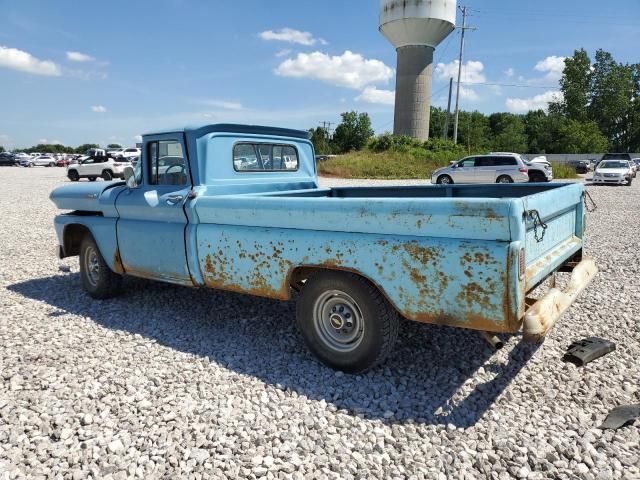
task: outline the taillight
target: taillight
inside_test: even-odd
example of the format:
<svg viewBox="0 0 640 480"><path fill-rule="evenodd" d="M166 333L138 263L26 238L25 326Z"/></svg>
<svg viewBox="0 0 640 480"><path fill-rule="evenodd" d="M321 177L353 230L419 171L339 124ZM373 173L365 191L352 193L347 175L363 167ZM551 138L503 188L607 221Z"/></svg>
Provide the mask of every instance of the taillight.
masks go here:
<svg viewBox="0 0 640 480"><path fill-rule="evenodd" d="M520 248L519 253L518 266L519 264L519 278L520 280L524 279L526 270L525 257L525 250L524 248Z"/></svg>
<svg viewBox="0 0 640 480"><path fill-rule="evenodd" d="M518 170L523 173L528 173L528 168L523 167Z"/></svg>

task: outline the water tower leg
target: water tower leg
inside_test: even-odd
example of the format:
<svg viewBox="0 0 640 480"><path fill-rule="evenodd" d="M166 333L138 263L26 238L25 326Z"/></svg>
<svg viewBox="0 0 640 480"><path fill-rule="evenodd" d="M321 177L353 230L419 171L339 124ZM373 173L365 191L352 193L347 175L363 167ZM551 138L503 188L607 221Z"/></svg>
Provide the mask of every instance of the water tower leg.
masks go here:
<svg viewBox="0 0 640 480"><path fill-rule="evenodd" d="M426 46L405 46L397 49L396 97L395 99L394 134L410 136L422 140L427 140L429 136L429 127L432 81L432 67L434 48Z"/></svg>

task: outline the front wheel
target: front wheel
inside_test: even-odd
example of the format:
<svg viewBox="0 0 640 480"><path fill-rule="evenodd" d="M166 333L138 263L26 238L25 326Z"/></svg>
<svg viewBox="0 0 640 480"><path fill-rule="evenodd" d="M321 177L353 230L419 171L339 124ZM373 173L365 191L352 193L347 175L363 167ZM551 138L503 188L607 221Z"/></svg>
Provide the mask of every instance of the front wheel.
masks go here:
<svg viewBox="0 0 640 480"><path fill-rule="evenodd" d="M327 366L350 373L357 373L368 369L382 362L390 353L398 335L399 323L399 315L378 290L366 280L353 274L340 272L321 272L308 279L297 302L297 324L310 350Z"/></svg>
<svg viewBox="0 0 640 480"><path fill-rule="evenodd" d="M113 175L111 171L107 170L106 170L102 172L102 177L105 181L109 181L113 179Z"/></svg>
<svg viewBox="0 0 640 480"><path fill-rule="evenodd" d="M48 165L48 167L55 167L55 163L54 162L50 162Z"/></svg>
<svg viewBox="0 0 640 480"><path fill-rule="evenodd" d="M120 292L122 280L122 276L114 273L106 263L99 250L95 241L91 235L86 235L81 244L80 253L80 268L81 282L84 290L92 297L96 299L107 299L117 296Z"/></svg>
<svg viewBox="0 0 640 480"><path fill-rule="evenodd" d="M70 181L74 182L79 181L80 178L78 172L75 170L70 170L67 175Z"/></svg>
<svg viewBox="0 0 640 480"><path fill-rule="evenodd" d="M626 185L629 186L633 185L632 184L632 177L629 177Z"/></svg>
<svg viewBox="0 0 640 480"><path fill-rule="evenodd" d="M438 177L436 183L442 185L446 185L453 184L453 179L448 175L442 175Z"/></svg>
<svg viewBox="0 0 640 480"><path fill-rule="evenodd" d="M511 177L504 175L498 178L496 183L500 183L505 184L513 183L513 179Z"/></svg>

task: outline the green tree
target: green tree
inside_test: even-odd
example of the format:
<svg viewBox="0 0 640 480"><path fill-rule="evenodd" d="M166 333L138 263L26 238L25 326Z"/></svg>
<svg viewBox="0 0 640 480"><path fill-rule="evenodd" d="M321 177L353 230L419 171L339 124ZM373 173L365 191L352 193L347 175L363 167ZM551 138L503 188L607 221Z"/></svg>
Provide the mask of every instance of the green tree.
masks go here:
<svg viewBox="0 0 640 480"><path fill-rule="evenodd" d="M634 68L629 65L624 65L615 61L611 54L602 50L597 50L593 67L593 77L591 102L589 108L590 118L596 122L609 141L610 148L620 151L629 150L631 137L630 123L634 99Z"/></svg>
<svg viewBox="0 0 640 480"><path fill-rule="evenodd" d="M514 152L518 153L525 152L528 147L528 139L525 133L525 127L523 119L521 116L509 113L495 113L489 116L489 125L492 135L492 149L496 151Z"/></svg>
<svg viewBox="0 0 640 480"><path fill-rule="evenodd" d="M114 143L107 145L107 148L112 149L124 148L119 144L115 143Z"/></svg>
<svg viewBox="0 0 640 480"><path fill-rule="evenodd" d="M602 152L606 151L608 147L608 141L601 131L596 123L592 121L580 122L576 120L564 118L559 118L552 126L552 132L554 139L553 150L558 153L562 152L572 154Z"/></svg>
<svg viewBox="0 0 640 480"><path fill-rule="evenodd" d="M550 113L555 114L560 114L572 119L579 121L586 121L589 117L588 112L591 96L592 76L591 61L586 51L583 49L575 51L573 56L565 59L565 66L563 75L560 81L560 88L564 98L561 101L550 104Z"/></svg>
<svg viewBox="0 0 640 480"><path fill-rule="evenodd" d="M550 126L553 122L555 118L563 118L558 115L548 115L542 110L531 111L524 115L523 119L524 123L525 133L528 142L527 153L540 154L551 153L552 148L553 136L550 130Z"/></svg>
<svg viewBox="0 0 640 480"><path fill-rule="evenodd" d="M75 149L75 153L81 154L85 154L89 149L94 148L100 148L98 144L82 144Z"/></svg>
<svg viewBox="0 0 640 480"><path fill-rule="evenodd" d="M332 153L332 147L330 139L328 138L327 131L321 127L317 127L309 130L316 154L322 154L326 155Z"/></svg>
<svg viewBox="0 0 640 480"><path fill-rule="evenodd" d="M371 126L371 121L368 113L349 112L341 113L342 121L337 127L335 131L333 140L336 146L337 150L341 153L362 149L367 143L370 138L374 135L374 131Z"/></svg>
<svg viewBox="0 0 640 480"><path fill-rule="evenodd" d="M0 145L0 153L4 153L6 151L4 147L5 146Z"/></svg>
<svg viewBox="0 0 640 480"><path fill-rule="evenodd" d="M438 138L442 138L443 135L446 113L444 109L437 107L431 107L431 111L429 127L429 139ZM451 136L448 137L451 138Z"/></svg>
<svg viewBox="0 0 640 480"><path fill-rule="evenodd" d="M490 140L491 132L487 116L478 111L469 112L461 111L459 115L458 144L466 147L467 153L473 153L485 151L490 148ZM455 120L454 114L450 119L450 127L449 138L453 139L453 124Z"/></svg>

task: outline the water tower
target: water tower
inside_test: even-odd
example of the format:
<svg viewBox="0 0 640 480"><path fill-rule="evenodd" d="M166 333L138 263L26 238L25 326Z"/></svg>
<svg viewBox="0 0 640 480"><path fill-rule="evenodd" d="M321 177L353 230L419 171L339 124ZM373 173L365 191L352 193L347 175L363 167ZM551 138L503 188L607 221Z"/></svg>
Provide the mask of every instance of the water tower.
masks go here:
<svg viewBox="0 0 640 480"><path fill-rule="evenodd" d="M379 31L395 46L397 53L397 62L394 125L394 135L405 135L424 140L429 139L429 125L431 98L433 53L437 45L443 41L455 28L456 14L456 0L381 0Z"/></svg>

